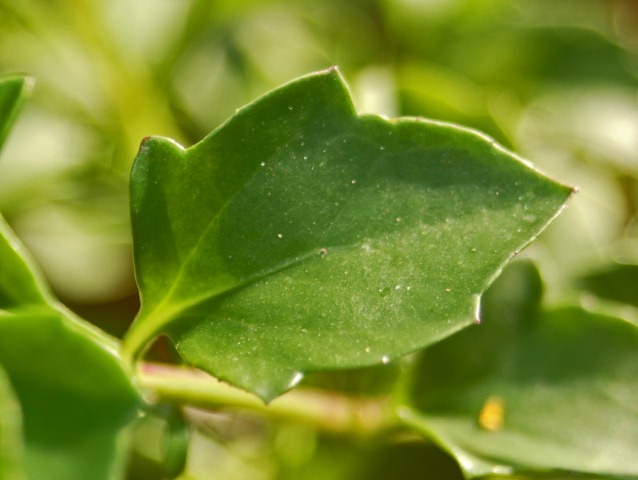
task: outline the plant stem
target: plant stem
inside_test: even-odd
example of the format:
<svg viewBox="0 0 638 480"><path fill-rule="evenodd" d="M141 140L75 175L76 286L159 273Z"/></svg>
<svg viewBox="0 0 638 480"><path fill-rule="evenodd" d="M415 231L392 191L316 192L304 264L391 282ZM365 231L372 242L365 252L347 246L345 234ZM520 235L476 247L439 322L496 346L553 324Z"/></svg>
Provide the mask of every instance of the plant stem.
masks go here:
<svg viewBox="0 0 638 480"><path fill-rule="evenodd" d="M361 435L371 434L395 423L388 399L364 399L354 398L332 392L299 388L276 399L268 405L253 395L221 382L198 370L161 364L145 363L140 370L138 378L141 387L149 393L154 400L184 404L207 409L243 409L258 412L272 418L290 420L312 425L320 429L334 433Z"/></svg>

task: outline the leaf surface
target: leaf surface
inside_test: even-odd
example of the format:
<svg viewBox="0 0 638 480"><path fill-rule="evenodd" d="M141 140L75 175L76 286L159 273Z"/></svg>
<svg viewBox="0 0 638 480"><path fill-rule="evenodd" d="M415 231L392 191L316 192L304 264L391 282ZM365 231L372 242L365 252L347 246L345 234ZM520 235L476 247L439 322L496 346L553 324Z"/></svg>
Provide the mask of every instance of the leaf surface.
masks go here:
<svg viewBox="0 0 638 480"><path fill-rule="evenodd" d="M120 478L123 461L118 442L122 429L132 420L139 402L138 397L117 356L117 346L114 340L75 317L54 301L28 259L20 243L0 217L0 366L4 370L22 410L23 417L24 467L28 478L36 479L43 478L55 480L85 479L89 471L92 479Z"/></svg>
<svg viewBox="0 0 638 480"><path fill-rule="evenodd" d="M250 104L196 145L186 150L168 139L154 137L143 142L131 175L131 194L135 260L143 307L123 345L130 354L139 355L152 338L166 332L186 361L269 400L296 384L305 372L383 363L443 338L473 322L478 297L504 262L539 233L565 202L572 190L549 180L486 137L461 127L413 118L391 120L355 113L348 91L338 71L332 69L295 80Z"/></svg>
<svg viewBox="0 0 638 480"><path fill-rule="evenodd" d="M545 309L540 307L541 283L537 270L530 262L520 262L509 267L484 296L484 321L481 326L470 328L426 349L414 369L412 382L400 413L405 422L432 439L456 457L468 477L520 475L539 475L546 478L638 478L635 448L638 443L638 410L635 400L638 396L638 329L636 325L616 317L590 312L576 306Z"/></svg>
<svg viewBox="0 0 638 480"><path fill-rule="evenodd" d="M26 97L30 93L33 83L32 77L18 76L4 76L0 78L0 146L1 148L11 127Z"/></svg>

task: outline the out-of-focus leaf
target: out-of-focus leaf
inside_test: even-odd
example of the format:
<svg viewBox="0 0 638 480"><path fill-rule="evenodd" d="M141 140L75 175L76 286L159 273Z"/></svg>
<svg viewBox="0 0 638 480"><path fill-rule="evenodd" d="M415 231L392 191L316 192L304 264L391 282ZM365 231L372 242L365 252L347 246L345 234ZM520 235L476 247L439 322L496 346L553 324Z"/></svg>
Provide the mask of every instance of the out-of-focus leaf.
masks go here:
<svg viewBox="0 0 638 480"><path fill-rule="evenodd" d="M129 354L139 354L150 340L165 331L176 343L177 349L188 362L268 400L297 384L305 372L386 363L391 359L436 341L473 322L478 298L500 267L544 228L571 194L571 189L553 182L482 135L456 126L411 118L389 121L373 115L356 116L346 87L339 73L334 68L291 82L249 105L194 147L186 150L165 138L148 138L142 145L132 172L132 212L136 269L143 307L124 344Z"/></svg>
<svg viewBox="0 0 638 480"><path fill-rule="evenodd" d="M409 115L415 112L430 117L471 126L487 133L503 142L508 141L507 137L496 124L489 111L489 90L474 83L457 71L447 69L441 66L427 64L423 62L404 62L397 71L397 80L403 114Z"/></svg>
<svg viewBox="0 0 638 480"><path fill-rule="evenodd" d="M1 147L26 97L29 93L34 82L31 77L19 76L6 76L0 78L0 147Z"/></svg>
<svg viewBox="0 0 638 480"><path fill-rule="evenodd" d="M425 442L411 441L392 443L365 452L357 472L344 478L362 480L385 480L389 479L406 480L417 478L430 478L440 480L462 480L463 476L458 465L447 455L434 445Z"/></svg>
<svg viewBox="0 0 638 480"><path fill-rule="evenodd" d="M638 307L638 265L632 264L617 264L606 269L594 272L578 280L577 285L585 290L602 298Z"/></svg>
<svg viewBox="0 0 638 480"><path fill-rule="evenodd" d="M181 406L177 404L158 404L146 410L144 416L135 422L130 434L130 456L127 471L127 478L131 478L143 480L185 478L182 476L188 455L192 429L197 428L185 418Z"/></svg>
<svg viewBox="0 0 638 480"><path fill-rule="evenodd" d="M635 448L638 443L638 409L634 401L638 394L638 328L633 324L618 318L586 311L576 306L545 310L540 307L541 282L538 272L530 262L512 264L484 295L484 324L471 328L425 350L415 367L412 382L400 413L405 422L434 440L456 457L468 477L472 478L486 475L537 474L559 477L638 478Z"/></svg>
<svg viewBox="0 0 638 480"><path fill-rule="evenodd" d="M5 371L22 409L25 450L23 465L29 479L65 479L110 479L121 478L123 459L117 442L121 432L134 415L139 399L117 356L117 346L114 340L75 317L55 302L45 288L41 279L25 256L23 248L3 221L0 226L0 365Z"/></svg>
<svg viewBox="0 0 638 480"><path fill-rule="evenodd" d="M83 479L91 471L91 478L102 479L121 478L122 459L118 444L118 437L123 427L132 420L137 401L135 392L112 354L69 325L69 319L60 313L46 312L40 309L0 315L0 362L6 368L24 412L25 468L30 478L65 479Z"/></svg>
<svg viewBox="0 0 638 480"><path fill-rule="evenodd" d="M453 459L435 445L415 439L382 443L371 441L354 441L341 438L318 437L315 445L310 446L312 456L306 461L293 460L294 452L303 449L297 445L290 445L280 440L279 445L280 450L286 449L290 451L290 459L286 458L288 452L279 452L281 468L278 480L294 480L302 478L306 480L411 480L416 479L463 480L463 476L458 466ZM291 441L299 441L300 439L292 437Z"/></svg>
<svg viewBox="0 0 638 480"><path fill-rule="evenodd" d="M612 82L618 85L636 86L636 74L629 68L628 52L601 34L589 28L532 26L532 27L502 24L486 24L484 29L468 29L447 33L456 34L455 41L443 47L436 53L437 59L441 64L458 71L480 84L511 88L527 97L538 92L540 88L559 85L573 87L582 85L603 84Z"/></svg>
<svg viewBox="0 0 638 480"><path fill-rule="evenodd" d="M22 429L22 420L21 411L17 399L12 390L8 379L4 371L0 367L0 478L7 480L22 480L25 478L22 466L23 456Z"/></svg>

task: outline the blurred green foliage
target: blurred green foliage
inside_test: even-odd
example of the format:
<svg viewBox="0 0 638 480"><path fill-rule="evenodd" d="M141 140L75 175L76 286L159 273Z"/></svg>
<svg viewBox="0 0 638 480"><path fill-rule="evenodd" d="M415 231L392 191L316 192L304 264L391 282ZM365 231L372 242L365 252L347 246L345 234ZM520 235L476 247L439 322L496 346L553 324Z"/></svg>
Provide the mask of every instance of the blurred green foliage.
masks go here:
<svg viewBox="0 0 638 480"><path fill-rule="evenodd" d="M337 64L351 83L358 110L391 116L416 115L461 123L488 133L563 182L581 187L567 210L527 252L538 261L546 280L548 300L556 301L585 287L587 303L599 297L636 304L635 266L638 259L638 4L632 0L304 0L67 0L0 0L0 73L25 72L37 79L37 86L0 157L0 209L35 256L61 299L108 331L121 334L138 308L131 260L128 203L128 172L141 138L153 134L174 138L185 145L193 144L257 95L297 76ZM401 438L381 453L373 446L349 442L349 451L337 440L297 426L264 424L263 419L207 416L189 412L196 420L187 479L209 478L214 463L216 479L251 478L417 478L424 469L385 468L385 460L413 462L414 442ZM160 462L139 444L131 469L133 478L160 478L150 465ZM358 375L350 371L317 381L352 391ZM353 473L361 454L380 464L364 476ZM444 466L446 474L431 472L431 478L460 478L459 472Z"/></svg>

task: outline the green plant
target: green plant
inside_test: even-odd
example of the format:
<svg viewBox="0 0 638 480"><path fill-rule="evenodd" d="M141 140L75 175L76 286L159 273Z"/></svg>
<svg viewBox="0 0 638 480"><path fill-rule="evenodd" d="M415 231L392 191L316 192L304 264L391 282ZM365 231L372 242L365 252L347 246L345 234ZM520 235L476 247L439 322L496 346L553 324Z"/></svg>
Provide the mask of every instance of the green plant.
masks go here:
<svg viewBox="0 0 638 480"><path fill-rule="evenodd" d="M308 423L346 437L375 438L380 453L396 444L396 438L417 432L426 440L413 443L434 478L486 477L533 478L637 478L634 449L638 442L635 396L638 392L637 325L612 313L592 312L576 305L552 308L542 306L542 280L531 261L516 261L495 280L504 265L544 229L573 193L571 188L555 183L484 135L461 127L414 118L386 119L372 115L357 115L339 71L332 69L294 80L250 104L193 147L186 149L163 137L144 139L131 172L131 207L136 273L143 307L121 342L76 316L55 300L14 234L3 222L0 263L0 476L4 478L56 479L124 477L129 441L143 417L164 423L163 477L181 475L188 443L187 424L178 406L245 409L301 425ZM13 76L0 83L0 137L4 137L28 89L29 80ZM153 340L168 335L182 360L250 393L222 384L188 367L148 362L144 356ZM361 382L355 396L320 387L321 375L311 376L306 386L278 398L312 372L347 370ZM281 476L305 475L302 468L282 468ZM339 435L324 448L341 449Z"/></svg>

